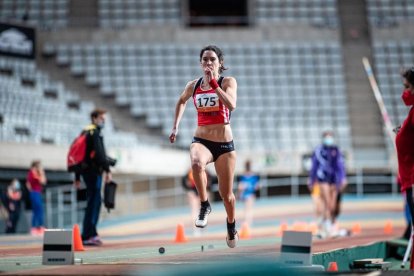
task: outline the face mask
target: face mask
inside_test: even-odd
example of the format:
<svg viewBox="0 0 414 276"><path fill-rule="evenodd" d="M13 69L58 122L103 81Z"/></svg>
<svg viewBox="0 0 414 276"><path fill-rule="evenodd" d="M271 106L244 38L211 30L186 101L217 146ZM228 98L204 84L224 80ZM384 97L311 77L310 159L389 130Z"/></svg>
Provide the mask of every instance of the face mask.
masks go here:
<svg viewBox="0 0 414 276"><path fill-rule="evenodd" d="M334 145L335 142L333 137L327 136L328 137L324 137L323 140L323 144L327 146L331 146Z"/></svg>
<svg viewBox="0 0 414 276"><path fill-rule="evenodd" d="M411 91L407 89L408 90L404 90L402 95L402 99L405 105L408 106L414 105L414 96L411 92Z"/></svg>
<svg viewBox="0 0 414 276"><path fill-rule="evenodd" d="M103 129L105 125L105 123L103 122L99 123L96 125L101 129Z"/></svg>

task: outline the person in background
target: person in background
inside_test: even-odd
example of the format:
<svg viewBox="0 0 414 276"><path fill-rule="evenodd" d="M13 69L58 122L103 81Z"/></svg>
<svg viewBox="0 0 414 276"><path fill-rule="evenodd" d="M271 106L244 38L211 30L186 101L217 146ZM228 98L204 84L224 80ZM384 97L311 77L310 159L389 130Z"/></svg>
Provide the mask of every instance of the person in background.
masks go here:
<svg viewBox="0 0 414 276"><path fill-rule="evenodd" d="M30 198L32 207L32 225L30 233L33 235L43 235L44 231L44 215L43 204L42 191L47 182L46 174L39 160L32 161L31 167L27 175L26 186L30 194Z"/></svg>
<svg viewBox="0 0 414 276"><path fill-rule="evenodd" d="M85 167L81 173L76 173L74 182L75 188L80 188L81 180L81 176L86 186L87 202L83 223L82 237L83 245L92 246L99 246L104 244L98 234L97 229L102 201L101 192L102 188L103 174L105 183L112 181L112 175L109 167L115 165L114 161L106 155L102 132L101 132L105 125L106 115L106 110L97 108L90 113L91 124L85 127L83 131L88 133L86 140Z"/></svg>
<svg viewBox="0 0 414 276"><path fill-rule="evenodd" d="M8 218L6 222L6 228L5 233L8 234L16 233L16 227L19 220L21 209L21 200L22 196L21 185L18 179L13 179L8 186L6 192L4 199L4 205L6 209L8 214Z"/></svg>
<svg viewBox="0 0 414 276"><path fill-rule="evenodd" d="M322 144L315 149L312 156L312 164L308 184L309 189L314 196L317 194L313 189L319 189L319 192L322 203L322 214L316 214L321 216L318 219L318 226L320 227L322 236L333 236L335 231L334 224L336 221L336 213L339 214L338 204L340 204L340 200L338 200L338 194L343 190L347 183L345 171L345 166L342 154L335 142L333 132L329 131L325 131L322 135Z"/></svg>
<svg viewBox="0 0 414 276"><path fill-rule="evenodd" d="M238 198L243 201L245 205L244 212L245 216L244 217L245 223L249 226L251 226L253 221L253 209L256 197L256 192L260 188L259 184L260 176L254 173L251 169L251 161L248 159L245 163L245 170L242 175L239 176L238 183Z"/></svg>
<svg viewBox="0 0 414 276"><path fill-rule="evenodd" d="M414 110L412 106L414 105L414 66L402 72L402 80L404 88L402 95L402 100L406 106L410 107L408 115L401 126L396 128L395 132L397 133L395 141L397 150L398 164L398 173L400 181L401 192L405 193L406 201L409 211L411 226L414 221L414 209L413 194L414 174L414 149L413 145L414 137Z"/></svg>

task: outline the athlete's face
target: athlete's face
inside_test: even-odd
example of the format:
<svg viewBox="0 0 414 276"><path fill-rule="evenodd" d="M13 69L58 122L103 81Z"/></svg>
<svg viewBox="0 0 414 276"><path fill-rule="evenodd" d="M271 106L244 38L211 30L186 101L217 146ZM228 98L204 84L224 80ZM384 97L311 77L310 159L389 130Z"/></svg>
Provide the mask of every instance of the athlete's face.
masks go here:
<svg viewBox="0 0 414 276"><path fill-rule="evenodd" d="M203 72L207 69L208 69L212 70L214 74L218 74L219 73L220 63L219 59L217 55L214 51L208 50L207 50L203 52L201 59L201 67L203 71Z"/></svg>
<svg viewBox="0 0 414 276"><path fill-rule="evenodd" d="M407 79L403 78L403 83L405 90L409 90L411 94L414 94L414 86L407 81Z"/></svg>

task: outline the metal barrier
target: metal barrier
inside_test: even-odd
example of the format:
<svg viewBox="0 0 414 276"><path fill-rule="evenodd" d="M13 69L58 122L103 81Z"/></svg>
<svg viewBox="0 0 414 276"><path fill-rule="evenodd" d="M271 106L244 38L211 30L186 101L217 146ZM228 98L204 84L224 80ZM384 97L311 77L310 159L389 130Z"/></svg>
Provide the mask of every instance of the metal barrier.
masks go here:
<svg viewBox="0 0 414 276"><path fill-rule="evenodd" d="M124 181L119 185L123 185L123 192L117 192L117 201L122 198L123 210L115 210L114 214L129 215L137 214L172 207L182 207L187 205L186 194L181 185L181 177L167 178L147 177L149 178L129 179ZM71 185L46 188L46 218L48 227L59 228L70 227L75 223L80 223L83 218L86 201L77 201L77 190ZM382 187L385 192L390 193L393 197L397 195L399 190L396 182L396 178L395 174L391 172L385 173L365 173L363 169L357 169L354 174L350 174L347 178L349 187L351 187L347 192L355 194L360 197L370 192L375 186ZM269 190L285 187L290 188L290 197L295 198L308 193L306 186L307 184L308 176L304 174L302 175L293 175L278 177L270 177L266 175L261 175L260 190L260 197L265 198L270 197ZM145 191L134 193L134 185L142 185L141 181L146 183L148 187ZM140 209L134 207L134 201L148 202L145 206ZM218 193L218 185L213 183L211 188L211 192ZM164 183L167 181L171 187L163 188L158 187L160 183ZM237 190L237 183L235 183L234 190ZM102 219L106 219L103 215Z"/></svg>
<svg viewBox="0 0 414 276"><path fill-rule="evenodd" d="M46 194L45 201L46 223L47 227L52 228L63 228L71 226L75 223L79 223L80 219L84 217L82 215L86 206L86 201L77 201L77 189L72 185L65 185L63 186L59 186L48 188L46 188L45 193Z"/></svg>

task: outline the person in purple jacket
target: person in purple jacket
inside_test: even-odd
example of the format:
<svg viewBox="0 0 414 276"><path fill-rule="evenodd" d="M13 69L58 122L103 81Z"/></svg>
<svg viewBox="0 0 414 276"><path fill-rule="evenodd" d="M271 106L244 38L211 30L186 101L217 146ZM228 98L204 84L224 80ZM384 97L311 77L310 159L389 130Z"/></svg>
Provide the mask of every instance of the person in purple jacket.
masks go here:
<svg viewBox="0 0 414 276"><path fill-rule="evenodd" d="M321 219L319 217L319 223L322 229L324 235L332 236L335 230L333 226L334 223L338 214L339 206L338 196L343 190L347 184L346 177L344 159L342 154L335 142L334 135L332 131L325 131L322 135L322 144L316 147L312 156L312 164L308 184L311 194L313 190L317 185L319 188L321 201L323 206Z"/></svg>

